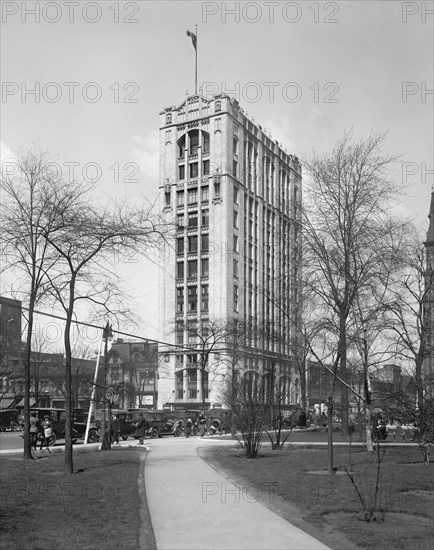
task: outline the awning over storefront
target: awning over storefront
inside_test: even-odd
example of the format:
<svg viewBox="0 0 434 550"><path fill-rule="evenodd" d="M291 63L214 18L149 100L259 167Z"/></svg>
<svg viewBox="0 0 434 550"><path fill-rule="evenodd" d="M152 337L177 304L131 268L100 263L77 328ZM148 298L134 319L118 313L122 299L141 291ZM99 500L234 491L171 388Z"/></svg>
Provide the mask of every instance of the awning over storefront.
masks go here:
<svg viewBox="0 0 434 550"><path fill-rule="evenodd" d="M18 408L23 408L24 406L24 398L15 406ZM36 401L34 399L30 399L30 407L33 407L35 405Z"/></svg>
<svg viewBox="0 0 434 550"><path fill-rule="evenodd" d="M14 401L14 399L8 398L3 398L1 399L0 400L0 409L4 409L11 408L11 406Z"/></svg>

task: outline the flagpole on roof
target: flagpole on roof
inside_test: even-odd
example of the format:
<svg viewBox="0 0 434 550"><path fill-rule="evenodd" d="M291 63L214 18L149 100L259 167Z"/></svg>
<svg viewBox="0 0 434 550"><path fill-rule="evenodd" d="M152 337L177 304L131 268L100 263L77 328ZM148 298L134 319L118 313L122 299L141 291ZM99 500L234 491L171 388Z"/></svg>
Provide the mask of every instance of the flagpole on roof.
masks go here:
<svg viewBox="0 0 434 550"><path fill-rule="evenodd" d="M196 23L195 29L195 33L191 32L192 31L187 30L186 34L191 38L193 47L194 47L195 51L195 95L197 95L197 25Z"/></svg>
<svg viewBox="0 0 434 550"><path fill-rule="evenodd" d="M197 95L197 41L198 37L197 24L195 26L196 41L195 56L195 95Z"/></svg>

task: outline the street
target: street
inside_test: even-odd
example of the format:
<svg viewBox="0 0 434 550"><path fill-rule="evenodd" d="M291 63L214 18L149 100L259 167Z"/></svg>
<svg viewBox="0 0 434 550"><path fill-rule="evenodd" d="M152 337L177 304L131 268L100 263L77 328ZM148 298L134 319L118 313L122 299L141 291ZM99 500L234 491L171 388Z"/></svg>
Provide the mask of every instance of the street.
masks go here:
<svg viewBox="0 0 434 550"><path fill-rule="evenodd" d="M0 432L0 451L18 449L23 449L23 432ZM60 445L64 445L64 439L58 439L54 446ZM84 440L80 440L75 444L82 444Z"/></svg>

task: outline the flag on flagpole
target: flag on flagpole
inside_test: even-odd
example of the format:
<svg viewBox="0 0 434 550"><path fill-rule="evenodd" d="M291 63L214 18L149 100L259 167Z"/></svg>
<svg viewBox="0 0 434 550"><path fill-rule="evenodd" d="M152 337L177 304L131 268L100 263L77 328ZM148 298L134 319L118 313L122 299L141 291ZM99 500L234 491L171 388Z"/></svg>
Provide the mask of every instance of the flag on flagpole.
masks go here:
<svg viewBox="0 0 434 550"><path fill-rule="evenodd" d="M197 38L196 34L188 30L186 32L187 36L191 37L193 46L194 46L195 50L197 50Z"/></svg>

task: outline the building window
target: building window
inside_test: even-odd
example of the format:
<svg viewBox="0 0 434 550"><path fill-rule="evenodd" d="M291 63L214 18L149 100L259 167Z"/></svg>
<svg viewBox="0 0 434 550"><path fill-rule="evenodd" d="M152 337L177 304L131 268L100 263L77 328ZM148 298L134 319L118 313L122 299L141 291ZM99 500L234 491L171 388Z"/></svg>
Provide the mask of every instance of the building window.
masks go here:
<svg viewBox="0 0 434 550"><path fill-rule="evenodd" d="M197 311L197 299L198 301L197 292L197 287L193 286L194 287L188 287L188 311L193 312Z"/></svg>
<svg viewBox="0 0 434 550"><path fill-rule="evenodd" d="M238 162L234 160L233 163L233 175L236 179L238 176Z"/></svg>
<svg viewBox="0 0 434 550"><path fill-rule="evenodd" d="M239 260L235 259L233 261L233 276L236 278L238 278L238 261Z"/></svg>
<svg viewBox="0 0 434 550"><path fill-rule="evenodd" d="M197 389L192 389L191 387L188 391L188 398L191 399L197 399L198 392Z"/></svg>
<svg viewBox="0 0 434 550"><path fill-rule="evenodd" d="M238 291L238 286L234 285L234 292L233 296L234 300L234 310L237 311L238 311L238 298L239 300Z"/></svg>
<svg viewBox="0 0 434 550"><path fill-rule="evenodd" d="M238 154L238 140L235 136L233 139L233 154L236 155Z"/></svg>
<svg viewBox="0 0 434 550"><path fill-rule="evenodd" d="M197 260L191 260L189 261L188 262L188 276L189 278L193 277L197 277L198 271L198 264Z"/></svg>
<svg viewBox="0 0 434 550"><path fill-rule="evenodd" d="M184 308L184 289L182 288L177 288L177 312L182 313Z"/></svg>
<svg viewBox="0 0 434 550"><path fill-rule="evenodd" d="M196 162L194 163L190 163L189 166L190 173L189 177L192 178L197 178L198 176L198 163Z"/></svg>
<svg viewBox="0 0 434 550"><path fill-rule="evenodd" d="M197 369L187 369L188 381L190 383L196 383L197 381Z"/></svg>
<svg viewBox="0 0 434 550"><path fill-rule="evenodd" d="M203 210L202 212L201 221L201 225L204 226L208 226L209 224L209 210Z"/></svg>
<svg viewBox="0 0 434 550"><path fill-rule="evenodd" d="M209 298L208 289L208 285L202 285L202 311L208 311L208 302Z"/></svg>
<svg viewBox="0 0 434 550"><path fill-rule="evenodd" d="M184 158L185 151L186 147L186 138L184 134L178 141L178 157L180 158Z"/></svg>
<svg viewBox="0 0 434 550"><path fill-rule="evenodd" d="M202 175L209 175L210 173L210 161L208 160L204 160L202 164Z"/></svg>
<svg viewBox="0 0 434 550"><path fill-rule="evenodd" d="M198 202L198 189L196 188L192 188L194 189L188 189L188 194L187 199L188 197L188 204L194 204Z"/></svg>
<svg viewBox="0 0 434 550"><path fill-rule="evenodd" d="M188 220L188 227L197 227L198 225L198 215L197 213L193 213L189 215Z"/></svg>
<svg viewBox="0 0 434 550"><path fill-rule="evenodd" d="M202 252L206 252L209 251L209 235L207 234L203 234L201 237L201 250Z"/></svg>
<svg viewBox="0 0 434 550"><path fill-rule="evenodd" d="M176 325L176 336L177 344L183 344L184 336L184 327L182 322L177 322Z"/></svg>
<svg viewBox="0 0 434 550"><path fill-rule="evenodd" d="M183 254L184 252L184 238L178 238L177 241L177 254Z"/></svg>
<svg viewBox="0 0 434 550"><path fill-rule="evenodd" d="M209 187L207 186L201 188L201 198L202 202L206 202L209 201Z"/></svg>
<svg viewBox="0 0 434 550"><path fill-rule="evenodd" d="M209 306L209 302L208 285L202 285L201 290L202 306L202 310L207 311Z"/></svg>
<svg viewBox="0 0 434 550"><path fill-rule="evenodd" d="M188 249L189 253L196 253L198 250L198 236L196 235L197 236L192 236L188 237Z"/></svg>
<svg viewBox="0 0 434 550"><path fill-rule="evenodd" d="M179 262L178 264L177 262L177 278L179 279L183 279L184 277L184 264L183 262Z"/></svg>
<svg viewBox="0 0 434 550"><path fill-rule="evenodd" d="M180 180L184 180L185 178L185 165L180 165L178 168L178 179Z"/></svg>
<svg viewBox="0 0 434 550"><path fill-rule="evenodd" d="M184 203L184 191L178 191L177 194L177 204L178 206L182 206Z"/></svg>
<svg viewBox="0 0 434 550"><path fill-rule="evenodd" d="M202 153L205 154L209 154L210 150L210 137L208 133L204 132L202 134Z"/></svg>
<svg viewBox="0 0 434 550"><path fill-rule="evenodd" d="M184 214L182 213L177 215L177 221L178 229L182 229L184 226Z"/></svg>
<svg viewBox="0 0 434 550"><path fill-rule="evenodd" d="M170 190L165 192L165 204L166 206L170 206L171 202L171 195Z"/></svg>
<svg viewBox="0 0 434 550"><path fill-rule="evenodd" d="M234 235L233 238L233 252L238 253L239 249L239 240L237 235Z"/></svg>
<svg viewBox="0 0 434 550"><path fill-rule="evenodd" d="M239 226L239 217L238 212L234 210L233 215L233 224L235 228L238 228Z"/></svg>
<svg viewBox="0 0 434 550"><path fill-rule="evenodd" d="M237 204L239 203L239 191L238 187L234 187L234 203Z"/></svg>
<svg viewBox="0 0 434 550"><path fill-rule="evenodd" d="M189 132L189 154L192 155L197 155L198 153L199 141L199 132L198 130L194 130Z"/></svg>
<svg viewBox="0 0 434 550"><path fill-rule="evenodd" d="M204 277L208 277L209 275L209 261L207 258L201 260L201 275Z"/></svg>
<svg viewBox="0 0 434 550"><path fill-rule="evenodd" d="M216 198L220 197L221 188L220 179L215 179L214 182L214 195Z"/></svg>
<svg viewBox="0 0 434 550"><path fill-rule="evenodd" d="M214 131L216 132L220 132L221 130L221 120L220 118L216 118L214 122Z"/></svg>
<svg viewBox="0 0 434 550"><path fill-rule="evenodd" d="M188 332L188 343L192 344L196 343L197 339L197 335L196 326L194 325L192 325Z"/></svg>

